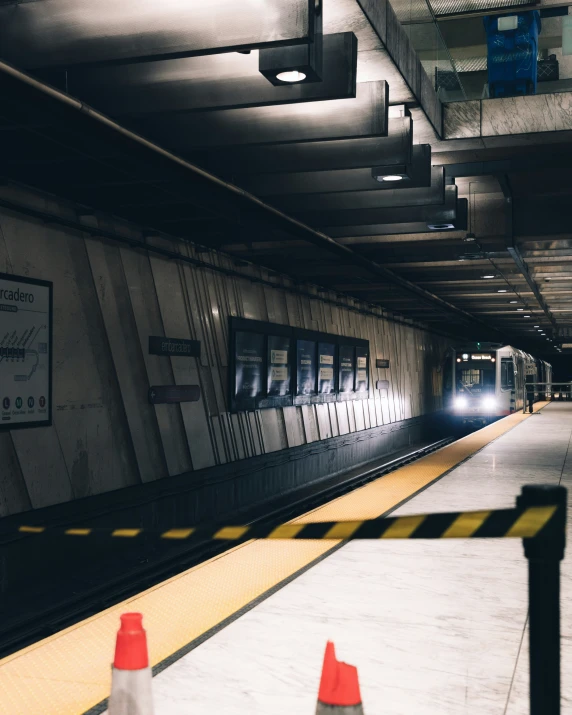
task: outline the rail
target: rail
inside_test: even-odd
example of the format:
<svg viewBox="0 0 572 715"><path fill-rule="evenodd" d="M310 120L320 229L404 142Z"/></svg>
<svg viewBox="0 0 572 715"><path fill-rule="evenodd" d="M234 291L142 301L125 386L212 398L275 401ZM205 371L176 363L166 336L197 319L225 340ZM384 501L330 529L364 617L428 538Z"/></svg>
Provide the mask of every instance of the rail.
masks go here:
<svg viewBox="0 0 572 715"><path fill-rule="evenodd" d="M523 386L523 404L522 413L533 412L533 405L536 394L540 393L551 399L556 399L557 394L559 400L572 400L572 382L552 382L543 382L525 383Z"/></svg>

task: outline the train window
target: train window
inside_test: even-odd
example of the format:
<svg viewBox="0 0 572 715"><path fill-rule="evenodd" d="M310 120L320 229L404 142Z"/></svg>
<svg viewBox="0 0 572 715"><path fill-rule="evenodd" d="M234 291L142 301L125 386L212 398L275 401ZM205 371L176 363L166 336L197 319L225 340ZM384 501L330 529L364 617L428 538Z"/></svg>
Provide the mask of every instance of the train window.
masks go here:
<svg viewBox="0 0 572 715"><path fill-rule="evenodd" d="M512 358L501 358L501 389L509 389L514 388L514 366Z"/></svg>
<svg viewBox="0 0 572 715"><path fill-rule="evenodd" d="M472 394L480 393L484 391L488 392L491 387L494 391L495 377L495 371L490 369L461 369L457 385L458 390L468 392Z"/></svg>

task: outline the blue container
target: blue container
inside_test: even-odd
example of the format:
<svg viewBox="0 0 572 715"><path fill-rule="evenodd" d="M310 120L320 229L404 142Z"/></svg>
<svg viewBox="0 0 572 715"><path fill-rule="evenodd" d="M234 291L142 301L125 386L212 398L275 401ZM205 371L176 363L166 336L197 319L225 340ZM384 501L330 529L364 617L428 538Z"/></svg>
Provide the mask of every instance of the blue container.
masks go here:
<svg viewBox="0 0 572 715"><path fill-rule="evenodd" d="M538 36L541 30L540 14L537 10L507 15L487 16L483 18L487 36L489 97L496 97L535 94L537 82Z"/></svg>

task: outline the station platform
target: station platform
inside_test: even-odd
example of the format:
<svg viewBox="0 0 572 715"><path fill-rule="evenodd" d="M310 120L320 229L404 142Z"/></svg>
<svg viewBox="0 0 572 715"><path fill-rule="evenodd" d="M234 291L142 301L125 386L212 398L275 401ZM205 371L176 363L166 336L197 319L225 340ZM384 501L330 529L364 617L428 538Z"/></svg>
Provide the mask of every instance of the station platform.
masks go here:
<svg viewBox="0 0 572 715"><path fill-rule="evenodd" d="M4 711L13 715L79 715L105 712L119 614L129 610L143 612L154 676L155 715L219 714L280 715L314 712L326 640L334 640L339 658L358 667L365 715L460 714L523 715L528 712L527 565L520 540L450 540L424 541L249 541L91 618L0 661L0 700ZM375 518L379 516L512 507L523 484L571 484L572 403L537 403L534 415L514 414L304 515L298 522ZM562 713L572 713L572 662L571 571L567 557L562 564Z"/></svg>

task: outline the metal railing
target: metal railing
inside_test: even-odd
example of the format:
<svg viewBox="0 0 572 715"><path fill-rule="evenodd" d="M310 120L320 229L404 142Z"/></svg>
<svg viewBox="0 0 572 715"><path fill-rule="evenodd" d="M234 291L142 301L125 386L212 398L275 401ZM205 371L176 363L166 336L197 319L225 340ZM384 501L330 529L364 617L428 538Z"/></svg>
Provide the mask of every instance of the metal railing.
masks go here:
<svg viewBox="0 0 572 715"><path fill-rule="evenodd" d="M533 412L534 400L537 394L541 394L545 395L546 399L555 400L572 400L572 382L537 382L533 383L525 383L523 387L523 404L522 413Z"/></svg>

